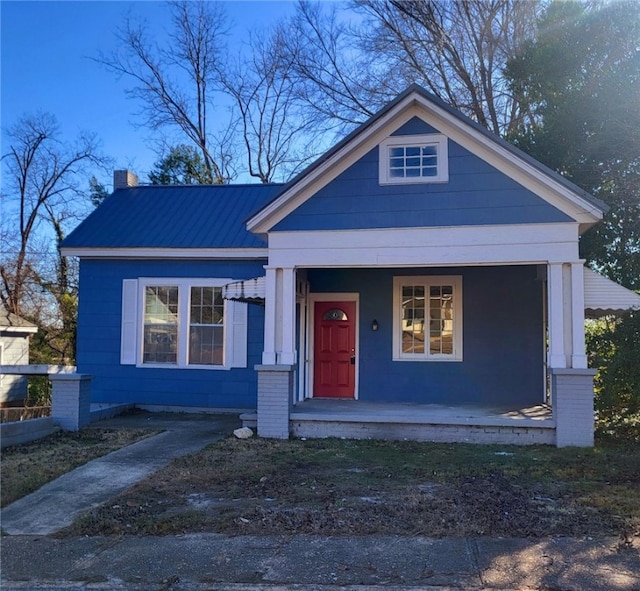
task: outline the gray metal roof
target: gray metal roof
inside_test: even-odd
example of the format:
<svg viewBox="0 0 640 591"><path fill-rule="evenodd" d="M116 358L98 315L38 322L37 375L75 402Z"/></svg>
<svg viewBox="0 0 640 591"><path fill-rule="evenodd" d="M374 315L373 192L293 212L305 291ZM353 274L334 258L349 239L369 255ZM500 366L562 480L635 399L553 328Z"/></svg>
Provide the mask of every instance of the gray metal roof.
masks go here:
<svg viewBox="0 0 640 591"><path fill-rule="evenodd" d="M246 220L277 195L283 189L281 184L241 185L140 186L116 190L73 231L62 243L62 248L253 248L266 246L264 241L246 230Z"/></svg>

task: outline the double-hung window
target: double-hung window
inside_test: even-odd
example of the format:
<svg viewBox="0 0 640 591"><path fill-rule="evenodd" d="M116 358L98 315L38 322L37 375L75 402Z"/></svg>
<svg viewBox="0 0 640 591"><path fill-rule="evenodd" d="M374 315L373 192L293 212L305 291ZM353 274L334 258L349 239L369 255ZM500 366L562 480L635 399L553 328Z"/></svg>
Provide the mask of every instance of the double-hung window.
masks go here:
<svg viewBox="0 0 640 591"><path fill-rule="evenodd" d="M462 278L458 276L407 276L394 278L394 295L393 360L422 361L462 361Z"/></svg>
<svg viewBox="0 0 640 591"><path fill-rule="evenodd" d="M141 278L136 280L125 280L123 286L123 312L121 362L146 367L206 368L217 369L246 366L247 328L247 309L246 304L224 300L222 294L223 286L230 280L222 279L168 279Z"/></svg>
<svg viewBox="0 0 640 591"><path fill-rule="evenodd" d="M179 296L179 289L177 285L145 285L144 296L143 363L148 364L176 364L178 360Z"/></svg>
<svg viewBox="0 0 640 591"><path fill-rule="evenodd" d="M205 286L192 286L190 290L189 321L189 353L188 360L190 365L223 365L224 357L224 304L221 287Z"/></svg>
<svg viewBox="0 0 640 591"><path fill-rule="evenodd" d="M428 134L424 135L400 136L392 136L380 143L379 150L379 184L431 183L448 181L448 146L446 136L439 134Z"/></svg>

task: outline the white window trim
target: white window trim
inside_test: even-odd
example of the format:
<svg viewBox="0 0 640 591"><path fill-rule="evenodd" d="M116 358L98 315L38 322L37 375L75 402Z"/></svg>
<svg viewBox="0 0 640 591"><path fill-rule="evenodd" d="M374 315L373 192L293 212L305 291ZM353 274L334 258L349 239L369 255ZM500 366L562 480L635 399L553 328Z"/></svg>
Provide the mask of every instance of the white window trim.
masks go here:
<svg viewBox="0 0 640 591"><path fill-rule="evenodd" d="M440 134L423 134L419 135L411 135L391 136L381 142L379 146L379 182L382 185L395 184L416 184L439 183L448 182L449 178L448 163L448 141L447 136ZM393 147L401 147L422 146L431 144L437 148L437 175L429 177L390 177L389 170L389 150Z"/></svg>
<svg viewBox="0 0 640 591"><path fill-rule="evenodd" d="M223 365L188 364L188 347L190 291L191 287L222 287L233 280L228 278L175 278L169 277L149 278L145 277L137 279L137 296L135 318L136 329L135 334L135 365L139 368L205 370L228 370L234 367L246 367L246 337L247 305L240 302L224 300L223 349ZM145 290L149 286L178 286L178 345L177 362L173 364L143 363ZM130 313L122 318L131 318Z"/></svg>
<svg viewBox="0 0 640 591"><path fill-rule="evenodd" d="M444 362L463 362L463 307L462 276L415 276L395 276L393 283L393 361ZM426 294L430 286L447 284L453 286L454 294L454 317L453 350L453 355L431 354L425 342L425 352L421 354L402 352L402 286L409 285L424 285ZM424 330L428 331L428 323Z"/></svg>

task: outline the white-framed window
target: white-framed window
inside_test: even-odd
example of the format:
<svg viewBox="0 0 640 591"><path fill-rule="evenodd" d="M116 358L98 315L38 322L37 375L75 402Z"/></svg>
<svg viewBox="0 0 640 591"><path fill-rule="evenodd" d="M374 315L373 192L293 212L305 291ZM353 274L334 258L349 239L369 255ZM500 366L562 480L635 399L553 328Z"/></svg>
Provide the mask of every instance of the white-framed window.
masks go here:
<svg viewBox="0 0 640 591"><path fill-rule="evenodd" d="M399 361L462 361L462 276L399 276L394 278L393 315L393 359Z"/></svg>
<svg viewBox="0 0 640 591"><path fill-rule="evenodd" d="M441 134L424 134L426 135L390 136L379 145L379 184L431 183L448 181L448 146L447 137Z"/></svg>
<svg viewBox="0 0 640 591"><path fill-rule="evenodd" d="M230 279L176 278L140 278L123 281L123 305L121 343L121 363L144 367L218 369L228 369L232 367L246 367L247 329L247 304L222 299L222 288Z"/></svg>

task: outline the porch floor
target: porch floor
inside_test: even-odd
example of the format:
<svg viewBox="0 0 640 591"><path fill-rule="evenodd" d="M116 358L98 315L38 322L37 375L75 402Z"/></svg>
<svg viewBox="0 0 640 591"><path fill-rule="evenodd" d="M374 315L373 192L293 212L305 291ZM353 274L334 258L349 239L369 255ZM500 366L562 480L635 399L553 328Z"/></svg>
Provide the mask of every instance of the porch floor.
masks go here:
<svg viewBox="0 0 640 591"><path fill-rule="evenodd" d="M552 428L556 426L550 405L542 404L526 408L488 407L467 405L463 406L449 406L433 404L403 403L377 403L354 400L324 399L315 398L296 403L291 410L291 420L312 421L316 420L345 422L376 423L491 426Z"/></svg>
<svg viewBox="0 0 640 591"><path fill-rule="evenodd" d="M354 400L324 399L315 398L296 403L290 410L289 423L291 436L302 438L314 438L337 437L348 439L372 439L425 441L449 443L453 442L526 445L537 444L556 444L556 422L550 406L542 404L525 408L472 406L451 406L432 404L392 403L377 403ZM258 415L254 412L240 415L243 426L256 428Z"/></svg>

